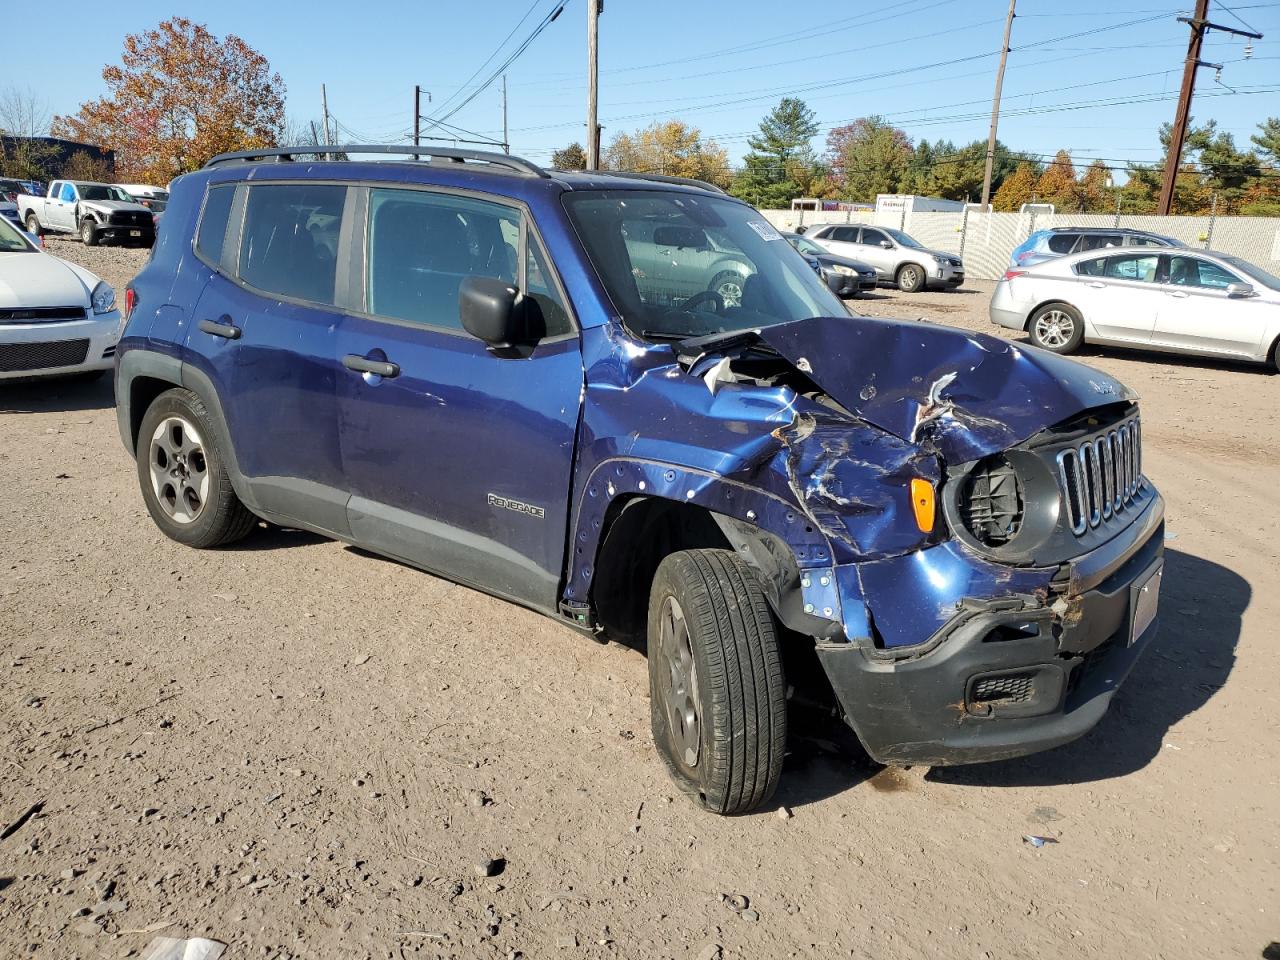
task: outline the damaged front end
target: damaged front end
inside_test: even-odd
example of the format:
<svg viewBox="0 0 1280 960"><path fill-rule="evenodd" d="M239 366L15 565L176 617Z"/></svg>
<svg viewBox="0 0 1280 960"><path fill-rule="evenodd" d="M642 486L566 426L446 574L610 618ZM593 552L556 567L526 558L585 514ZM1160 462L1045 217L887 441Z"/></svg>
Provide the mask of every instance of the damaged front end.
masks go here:
<svg viewBox="0 0 1280 960"><path fill-rule="evenodd" d="M717 479L746 485L796 508L770 526L757 510L737 510L725 501L710 505L731 544L752 559L784 624L811 636L846 717L874 758L886 763L949 764L1006 758L1065 743L1092 728L1152 633L1162 560L1163 502L1141 473L1140 429L1134 397L1119 382L1079 364L990 337L930 325L841 318L822 318L682 342L677 349L682 382L699 392L678 403L684 424L717 422L715 408L762 411L759 419L734 420L715 449L736 451L715 466ZM634 434L636 449L663 437L661 428ZM788 546L806 538L826 543L826 550L808 545L780 559ZM669 369L661 374L668 397L675 384Z"/></svg>

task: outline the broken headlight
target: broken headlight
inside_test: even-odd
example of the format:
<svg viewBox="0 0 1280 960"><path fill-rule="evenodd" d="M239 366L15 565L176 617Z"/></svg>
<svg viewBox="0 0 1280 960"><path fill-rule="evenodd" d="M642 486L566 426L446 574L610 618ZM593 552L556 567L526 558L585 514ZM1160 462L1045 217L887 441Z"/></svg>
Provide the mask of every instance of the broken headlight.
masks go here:
<svg viewBox="0 0 1280 960"><path fill-rule="evenodd" d="M984 458L949 475L945 498L952 531L960 539L981 552L1001 560L1020 562L1034 559L1054 533L1060 511L1060 497L1053 473L1040 457L1029 451L1015 449Z"/></svg>
<svg viewBox="0 0 1280 960"><path fill-rule="evenodd" d="M981 461L964 480L959 503L964 524L969 533L982 544L993 547L1001 546L1011 541L1021 528L1024 510L1022 484L1012 463L1003 454Z"/></svg>

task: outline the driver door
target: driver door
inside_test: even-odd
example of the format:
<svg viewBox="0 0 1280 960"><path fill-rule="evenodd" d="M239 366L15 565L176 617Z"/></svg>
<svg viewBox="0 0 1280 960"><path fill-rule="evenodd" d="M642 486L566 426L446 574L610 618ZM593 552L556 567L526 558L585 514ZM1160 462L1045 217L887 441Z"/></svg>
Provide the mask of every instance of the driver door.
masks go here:
<svg viewBox="0 0 1280 960"><path fill-rule="evenodd" d="M50 226L58 230L71 231L76 230L75 217L75 208L77 200L76 188L70 182L62 182L55 200L51 200L47 205L47 214Z"/></svg>

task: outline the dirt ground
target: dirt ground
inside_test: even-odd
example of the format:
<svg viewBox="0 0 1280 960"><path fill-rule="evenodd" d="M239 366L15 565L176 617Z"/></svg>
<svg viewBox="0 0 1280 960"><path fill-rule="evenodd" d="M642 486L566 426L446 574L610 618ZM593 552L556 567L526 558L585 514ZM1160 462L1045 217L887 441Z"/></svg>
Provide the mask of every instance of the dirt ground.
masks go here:
<svg viewBox="0 0 1280 960"><path fill-rule="evenodd" d="M0 957L132 957L155 936L209 936L229 942L228 958L570 957L1143 958L1258 958L1280 948L1280 750L1277 723L1280 526L1274 498L1280 486L1280 379L1255 368L1151 355L1088 352L1082 359L1116 375L1143 394L1147 473L1168 499L1168 548L1160 634L1097 729L1081 741L1030 759L968 768L892 770L870 764L835 722L800 722L778 796L762 814L726 820L699 812L674 790L651 748L643 654L590 640L525 610L311 534L262 530L234 548L196 553L164 539L147 517L115 426L110 384L0 387L0 832ZM887 290L856 305L870 315L929 318L987 332L988 283L953 292L910 296ZM146 253L52 241L55 252L92 267L121 290ZM1024 833L1057 840L1036 850Z"/></svg>

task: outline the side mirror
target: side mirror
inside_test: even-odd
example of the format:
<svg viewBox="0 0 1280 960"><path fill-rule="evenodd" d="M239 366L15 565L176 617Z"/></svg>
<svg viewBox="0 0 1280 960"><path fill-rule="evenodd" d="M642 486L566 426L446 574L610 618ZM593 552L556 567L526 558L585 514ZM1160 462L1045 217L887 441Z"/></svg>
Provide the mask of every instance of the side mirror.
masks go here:
<svg viewBox="0 0 1280 960"><path fill-rule="evenodd" d="M886 250L893 249L893 245L891 241L887 240L882 240L879 245Z"/></svg>
<svg viewBox="0 0 1280 960"><path fill-rule="evenodd" d="M1248 283L1232 283L1227 286L1226 291L1228 297L1241 298L1253 296L1255 292L1254 287Z"/></svg>
<svg viewBox="0 0 1280 960"><path fill-rule="evenodd" d="M517 307L518 290L511 284L495 278L471 275L462 280L459 289L459 310L462 327L470 334L494 349L507 350L512 348L522 339L523 327L521 312Z"/></svg>

